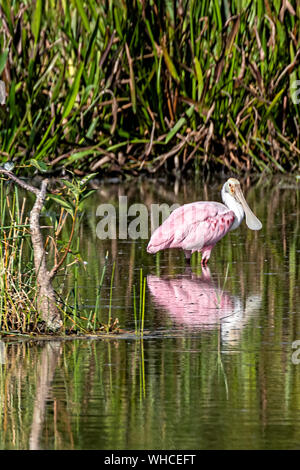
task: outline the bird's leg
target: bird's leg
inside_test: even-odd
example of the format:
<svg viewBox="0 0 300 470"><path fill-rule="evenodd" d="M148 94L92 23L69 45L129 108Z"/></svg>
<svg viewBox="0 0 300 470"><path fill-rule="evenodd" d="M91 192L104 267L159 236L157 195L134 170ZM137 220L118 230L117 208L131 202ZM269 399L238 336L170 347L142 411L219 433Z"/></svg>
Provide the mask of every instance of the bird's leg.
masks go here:
<svg viewBox="0 0 300 470"><path fill-rule="evenodd" d="M206 267L210 258L210 256L213 246L207 246L202 249L202 256L201 265L205 267Z"/></svg>

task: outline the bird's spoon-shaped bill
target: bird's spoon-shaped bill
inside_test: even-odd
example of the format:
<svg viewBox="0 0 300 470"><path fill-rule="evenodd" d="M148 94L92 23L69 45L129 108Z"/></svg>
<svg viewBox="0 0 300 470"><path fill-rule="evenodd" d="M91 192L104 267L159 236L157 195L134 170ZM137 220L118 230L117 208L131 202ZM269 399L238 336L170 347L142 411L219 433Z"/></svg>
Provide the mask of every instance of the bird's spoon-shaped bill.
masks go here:
<svg viewBox="0 0 300 470"><path fill-rule="evenodd" d="M254 230L259 230L262 228L262 224L260 221L251 210L248 205L245 199L241 189L240 187L236 187L235 194L238 201L242 206L244 210L246 218L246 223L249 229Z"/></svg>

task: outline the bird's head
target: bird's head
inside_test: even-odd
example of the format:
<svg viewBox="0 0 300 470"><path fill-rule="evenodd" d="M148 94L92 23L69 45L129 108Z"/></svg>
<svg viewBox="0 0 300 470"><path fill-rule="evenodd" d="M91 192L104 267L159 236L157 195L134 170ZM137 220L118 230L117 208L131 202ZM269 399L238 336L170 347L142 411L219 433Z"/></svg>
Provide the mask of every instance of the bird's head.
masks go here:
<svg viewBox="0 0 300 470"><path fill-rule="evenodd" d="M249 207L246 201L242 191L240 183L237 179L233 178L229 178L223 186L222 193L223 199L229 195L242 206L245 213L247 226L252 230L260 230L262 227L260 220L256 217Z"/></svg>

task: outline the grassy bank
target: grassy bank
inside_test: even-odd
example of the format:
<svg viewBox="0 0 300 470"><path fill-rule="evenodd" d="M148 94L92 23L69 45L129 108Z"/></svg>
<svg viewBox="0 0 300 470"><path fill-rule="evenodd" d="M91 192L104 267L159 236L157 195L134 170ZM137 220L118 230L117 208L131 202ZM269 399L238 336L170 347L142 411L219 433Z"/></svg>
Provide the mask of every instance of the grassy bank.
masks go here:
<svg viewBox="0 0 300 470"><path fill-rule="evenodd" d="M2 161L13 160L18 167L37 166L41 171L71 168L80 175L84 172L135 174L149 172L193 169L197 171L227 167L231 171L295 171L299 168L300 112L296 81L299 77L300 46L299 27L300 6L297 2L236 0L212 1L113 1L75 0L71 2L46 0L2 1L0 9L0 72L8 93L6 105L1 106L0 148Z"/></svg>
<svg viewBox="0 0 300 470"><path fill-rule="evenodd" d="M39 301L39 276L34 263L34 252L28 213L28 208L32 203L31 198L20 197L17 185L12 189L1 180L0 185L1 232L0 241L0 337L10 335L14 336L31 334L38 335L51 332L43 316ZM99 311L102 304L102 286L108 266L108 252L102 269L101 280L97 287L94 306L90 308L83 305L78 286L79 271L84 269L85 264L80 256L79 247L79 231L82 213L76 210L77 215L73 216L71 209L71 198L63 198L54 194L54 200L48 197L44 206L41 229L44 234L44 245L48 271L55 262L59 265L57 279L53 280L56 303L61 320L61 327L58 334L79 335L118 332L119 327L118 320L111 317L111 297L108 312L105 318L105 323L99 321ZM66 289L66 280L69 275L73 278L73 285L71 289ZM55 207L59 198L66 207ZM110 276L112 288L115 264ZM60 264L61 259L66 262Z"/></svg>

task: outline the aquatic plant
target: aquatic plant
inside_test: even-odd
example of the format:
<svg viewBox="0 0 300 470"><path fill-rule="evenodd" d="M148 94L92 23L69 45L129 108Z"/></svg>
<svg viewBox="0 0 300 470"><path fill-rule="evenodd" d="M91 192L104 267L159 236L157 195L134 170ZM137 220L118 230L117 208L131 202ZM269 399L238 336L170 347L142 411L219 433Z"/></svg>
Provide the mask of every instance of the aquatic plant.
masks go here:
<svg viewBox="0 0 300 470"><path fill-rule="evenodd" d="M143 270L144 269L140 268L139 285L139 297L137 297L136 288L133 284L133 307L134 313L135 331L136 336L143 336L144 332L144 325L145 309L146 287L146 276L143 275ZM139 303L138 317L137 314L137 302Z"/></svg>

